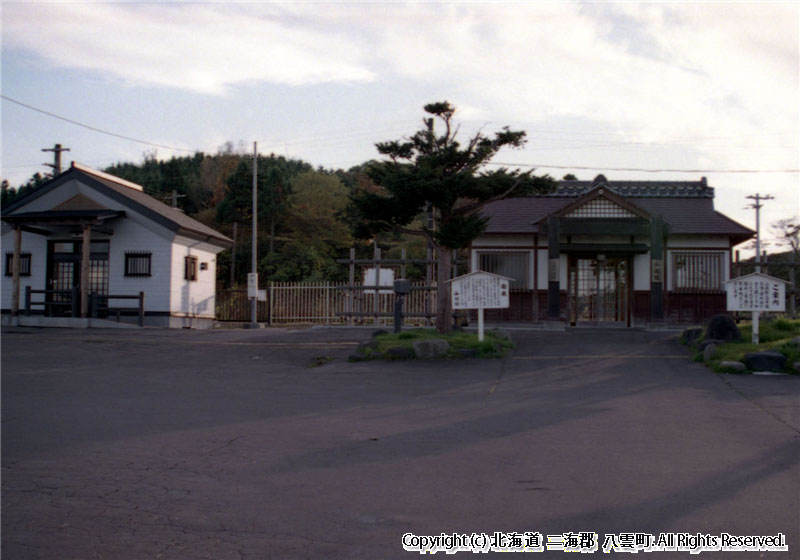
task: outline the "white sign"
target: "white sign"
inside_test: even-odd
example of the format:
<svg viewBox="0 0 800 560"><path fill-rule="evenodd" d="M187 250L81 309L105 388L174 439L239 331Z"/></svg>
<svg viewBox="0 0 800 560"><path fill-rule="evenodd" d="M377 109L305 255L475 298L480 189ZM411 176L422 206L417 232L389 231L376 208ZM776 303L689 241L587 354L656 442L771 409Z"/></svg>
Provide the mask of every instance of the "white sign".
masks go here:
<svg viewBox="0 0 800 560"><path fill-rule="evenodd" d="M247 292L248 298L258 298L258 273L248 273L247 278Z"/></svg>
<svg viewBox="0 0 800 560"><path fill-rule="evenodd" d="M393 294L394 274L394 269L384 268L376 269L380 271L379 277L379 281L376 281L376 270L375 268L364 269L364 275L363 286L386 286L390 289L385 290L381 289L380 294ZM364 290L364 294L374 294L376 290Z"/></svg>
<svg viewBox="0 0 800 560"><path fill-rule="evenodd" d="M452 279L451 284L451 299L453 309L478 309L509 308L510 283L512 279L502 276L482 271L477 271Z"/></svg>
<svg viewBox="0 0 800 560"><path fill-rule="evenodd" d="M785 281L760 273L755 273L726 281L727 301L727 311L773 311L780 312L785 311Z"/></svg>

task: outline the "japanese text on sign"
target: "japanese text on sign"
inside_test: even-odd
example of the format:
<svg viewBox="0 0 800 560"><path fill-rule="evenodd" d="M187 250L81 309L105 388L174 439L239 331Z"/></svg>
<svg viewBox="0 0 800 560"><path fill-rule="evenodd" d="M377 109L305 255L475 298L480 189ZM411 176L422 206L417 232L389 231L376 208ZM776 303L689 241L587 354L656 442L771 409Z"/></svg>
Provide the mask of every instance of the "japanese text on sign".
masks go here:
<svg viewBox="0 0 800 560"><path fill-rule="evenodd" d="M785 285L783 281L763 274L752 274L726 282L727 298L727 310L732 311L785 311Z"/></svg>
<svg viewBox="0 0 800 560"><path fill-rule="evenodd" d="M489 273L479 271L453 279L451 288L452 302L453 309L475 309L508 308L509 304L510 279Z"/></svg>

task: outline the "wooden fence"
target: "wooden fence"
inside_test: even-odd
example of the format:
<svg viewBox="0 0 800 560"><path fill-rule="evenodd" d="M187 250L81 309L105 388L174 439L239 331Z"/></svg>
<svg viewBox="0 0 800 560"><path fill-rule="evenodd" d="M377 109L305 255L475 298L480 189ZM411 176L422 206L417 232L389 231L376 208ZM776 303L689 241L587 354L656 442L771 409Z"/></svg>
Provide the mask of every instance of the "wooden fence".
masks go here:
<svg viewBox="0 0 800 560"><path fill-rule="evenodd" d="M346 283L310 282L270 282L266 288L267 301L258 303L258 322L273 324L366 324L387 325L392 323L396 296L391 289L384 286L376 292L375 287L353 286ZM427 287L424 282L412 283L412 291L405 297L403 309L406 324L413 325L432 324L436 314L435 287ZM218 289L216 299L216 320L222 321L250 322L250 302L244 289L231 290Z"/></svg>

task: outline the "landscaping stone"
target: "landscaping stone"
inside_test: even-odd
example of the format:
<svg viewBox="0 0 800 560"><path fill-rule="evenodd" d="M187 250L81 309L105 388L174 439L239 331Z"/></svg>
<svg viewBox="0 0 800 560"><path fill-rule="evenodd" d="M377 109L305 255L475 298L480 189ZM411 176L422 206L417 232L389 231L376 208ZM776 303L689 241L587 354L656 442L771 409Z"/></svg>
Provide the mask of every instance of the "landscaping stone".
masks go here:
<svg viewBox="0 0 800 560"><path fill-rule="evenodd" d="M794 362L793 367L796 372L800 373L800 361L796 362Z"/></svg>
<svg viewBox="0 0 800 560"><path fill-rule="evenodd" d="M412 349L405 347L393 347L386 350L382 355L383 358L393 360L399 360L414 359L414 353Z"/></svg>
<svg viewBox="0 0 800 560"><path fill-rule="evenodd" d="M732 317L726 314L722 314L712 317L708 324L706 331L706 339L717 339L725 341L741 340L741 334L738 327Z"/></svg>
<svg viewBox="0 0 800 560"><path fill-rule="evenodd" d="M460 357L465 358L476 358L478 355L478 350L473 348L463 348L455 351Z"/></svg>
<svg viewBox="0 0 800 560"><path fill-rule="evenodd" d="M717 353L717 344L712 343L705 346L703 353L703 362L707 363L714 359Z"/></svg>
<svg viewBox="0 0 800 560"><path fill-rule="evenodd" d="M682 339L687 346L692 346L702 337L703 333L703 328L688 328L683 331L682 335Z"/></svg>
<svg viewBox="0 0 800 560"><path fill-rule="evenodd" d="M725 340L717 339L706 339L698 343L697 348L699 352L704 352L706 347L710 345L720 345L725 343Z"/></svg>
<svg viewBox="0 0 800 560"><path fill-rule="evenodd" d="M429 339L425 340L415 341L412 344L414 354L417 359L431 359L440 357L444 355L449 351L450 347L449 343L442 339Z"/></svg>
<svg viewBox="0 0 800 560"><path fill-rule="evenodd" d="M791 340L790 343L791 344L799 348L800 348L800 336L798 336Z"/></svg>
<svg viewBox="0 0 800 560"><path fill-rule="evenodd" d="M501 340L506 340L510 341L511 339L511 335L509 331L502 329L492 329L491 333Z"/></svg>
<svg viewBox="0 0 800 560"><path fill-rule="evenodd" d="M754 371L770 371L774 372L781 371L786 367L787 357L779 352L773 351L763 351L759 352L747 353L744 358L744 362L749 370Z"/></svg>
<svg viewBox="0 0 800 560"><path fill-rule="evenodd" d="M743 372L746 370L746 366L742 362L734 361L721 361L719 364L720 367L734 370L738 372Z"/></svg>
<svg viewBox="0 0 800 560"><path fill-rule="evenodd" d="M373 338L380 336L380 335L389 334L389 331L384 329L380 329L373 332L372 335Z"/></svg>

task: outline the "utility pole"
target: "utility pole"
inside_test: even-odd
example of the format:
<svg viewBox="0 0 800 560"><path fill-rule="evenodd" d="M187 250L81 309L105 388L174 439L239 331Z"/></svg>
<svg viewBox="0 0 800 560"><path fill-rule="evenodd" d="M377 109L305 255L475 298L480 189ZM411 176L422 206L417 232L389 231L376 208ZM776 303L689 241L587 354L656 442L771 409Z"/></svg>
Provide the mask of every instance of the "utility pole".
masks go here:
<svg viewBox="0 0 800 560"><path fill-rule="evenodd" d="M252 243L251 266L251 273L255 287L251 299L251 328L258 328L257 317L257 295L258 285L257 262L257 156L257 143L254 141L253 156L253 172L252 195Z"/></svg>
<svg viewBox="0 0 800 560"><path fill-rule="evenodd" d="M756 194L745 197L755 201L750 207L756 209L756 265L755 269L757 274L761 272L761 256L760 233L760 210L763 206L760 201L771 200L775 198L770 195L764 195ZM759 324L760 312L754 310L752 313L752 343L756 345L759 344Z"/></svg>
<svg viewBox="0 0 800 560"><path fill-rule="evenodd" d="M756 272L761 272L761 255L760 232L760 210L763 206L760 201L772 200L775 198L770 195L764 195L756 194L745 197L756 201L748 207L756 209L756 253L755 268Z"/></svg>
<svg viewBox="0 0 800 560"><path fill-rule="evenodd" d="M171 199L173 208L177 208L178 206L178 198L183 198L187 196L185 195L178 195L177 191L178 190L174 189L172 191L172 195Z"/></svg>
<svg viewBox="0 0 800 560"><path fill-rule="evenodd" d="M70 148L62 148L62 144L55 144L53 148L42 149L41 151L46 152L54 152L54 164L47 163L43 164L51 168L55 171L54 175L60 175L62 167L62 163L61 152L70 151Z"/></svg>

